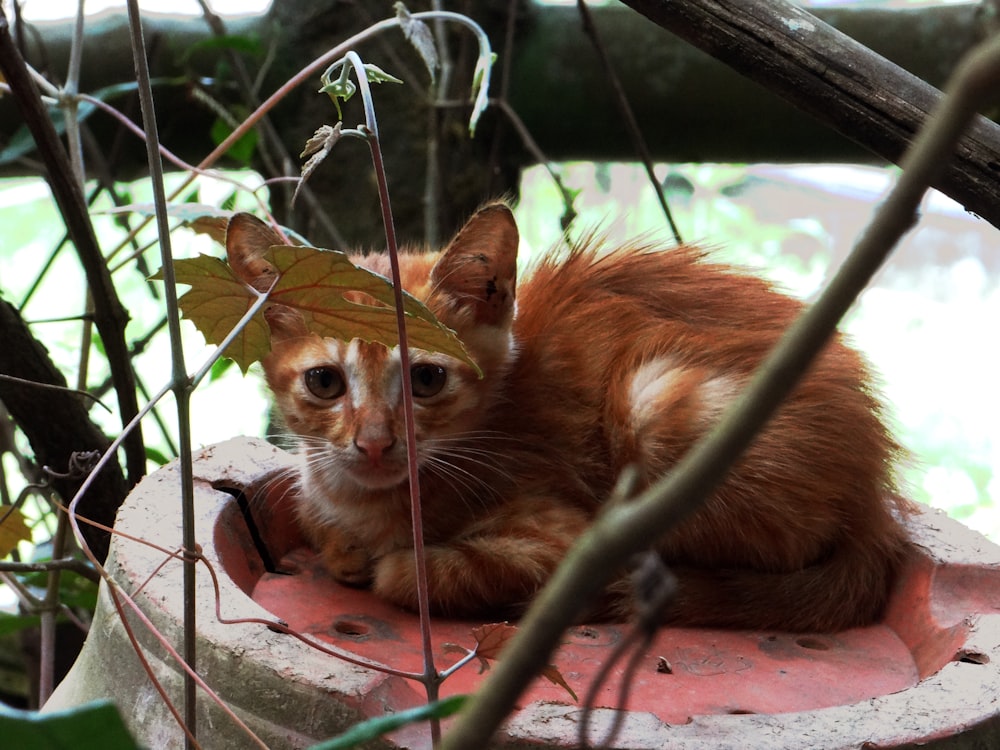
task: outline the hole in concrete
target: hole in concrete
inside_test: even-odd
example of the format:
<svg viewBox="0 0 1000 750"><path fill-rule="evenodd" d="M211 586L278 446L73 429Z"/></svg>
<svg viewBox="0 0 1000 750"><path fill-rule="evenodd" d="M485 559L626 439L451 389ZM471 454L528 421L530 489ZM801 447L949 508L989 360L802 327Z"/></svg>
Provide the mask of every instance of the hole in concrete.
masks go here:
<svg viewBox="0 0 1000 750"><path fill-rule="evenodd" d="M337 633L344 636L355 638L362 638L368 636L370 632L370 627L363 623L352 620L336 620L333 625L333 630Z"/></svg>
<svg viewBox="0 0 1000 750"><path fill-rule="evenodd" d="M796 638L796 644L802 648L821 651L829 650L830 647L828 643L818 638L807 636Z"/></svg>
<svg viewBox="0 0 1000 750"><path fill-rule="evenodd" d="M260 558L264 568L269 573L286 573L277 568L268 548L264 541L252 512L249 501L242 489L220 485L213 488L232 496L236 501L248 530L251 540Z"/></svg>
<svg viewBox="0 0 1000 750"><path fill-rule="evenodd" d="M990 660L989 656L983 653L969 650L962 649L955 654L953 661L972 664L983 665L988 664Z"/></svg>
<svg viewBox="0 0 1000 750"><path fill-rule="evenodd" d="M730 715L751 715L757 713L751 710L737 709L731 709L726 712Z"/></svg>
<svg viewBox="0 0 1000 750"><path fill-rule="evenodd" d="M602 648L616 643L620 640L621 634L619 630L613 627L597 628L583 625L570 628L567 632L566 642L590 648Z"/></svg>

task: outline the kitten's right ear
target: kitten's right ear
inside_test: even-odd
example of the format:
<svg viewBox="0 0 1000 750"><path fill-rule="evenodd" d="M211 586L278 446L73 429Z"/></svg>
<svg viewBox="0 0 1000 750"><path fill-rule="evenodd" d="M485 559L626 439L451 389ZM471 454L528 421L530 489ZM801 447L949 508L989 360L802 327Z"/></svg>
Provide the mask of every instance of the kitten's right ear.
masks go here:
<svg viewBox="0 0 1000 750"><path fill-rule="evenodd" d="M237 212L229 221L226 237L227 260L237 278L260 292L266 292L273 284L277 276L277 269L263 256L271 246L285 244L280 235L268 225L250 214ZM279 341L310 335L302 316L297 310L284 305L272 304L265 308L264 313L271 335L272 344Z"/></svg>
<svg viewBox="0 0 1000 750"><path fill-rule="evenodd" d="M474 214L445 249L432 271L432 280L438 289L448 292L453 298L456 309L468 309L476 323L491 325L509 325L513 311L516 292L516 264L519 241L519 233L511 210L505 203L495 203L486 206Z"/></svg>

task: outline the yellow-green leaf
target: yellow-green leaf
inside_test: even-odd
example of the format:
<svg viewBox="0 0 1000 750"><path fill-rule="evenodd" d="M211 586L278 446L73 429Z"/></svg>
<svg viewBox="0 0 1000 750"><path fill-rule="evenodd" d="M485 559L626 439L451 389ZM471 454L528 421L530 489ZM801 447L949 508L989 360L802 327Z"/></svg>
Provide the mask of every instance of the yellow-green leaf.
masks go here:
<svg viewBox="0 0 1000 750"><path fill-rule="evenodd" d="M398 337L392 285L386 278L367 269L356 267L344 253L302 247L274 246L269 251L268 258L278 270L279 279L271 293L272 301L299 310L305 318L308 328L319 335L348 340L355 338L383 343L388 346L398 346ZM442 352L477 367L453 331L437 321L433 314L420 300L404 292L403 299L408 341L411 346L429 351ZM348 301L343 295L349 291L360 292L383 304L379 305Z"/></svg>
<svg viewBox="0 0 1000 750"><path fill-rule="evenodd" d="M308 328L319 335L347 340L358 338L391 346L399 345L392 285L384 276L354 265L344 253L313 248L282 246L271 247L266 256L278 272L278 279L270 293L270 302L298 310L302 314ZM226 263L216 258L202 255L192 259L180 259L173 262L176 282L192 286L178 298L181 311L202 333L209 343L220 345L257 299L256 292L237 278ZM408 344L416 348L447 354L477 367L453 331L441 324L421 301L403 292ZM262 313L254 316L225 352L246 372L251 363L262 359L270 349L269 332ZM374 300L370 304L347 300L344 295L349 292L361 292ZM162 279L162 270L152 278Z"/></svg>
<svg viewBox="0 0 1000 750"><path fill-rule="evenodd" d="M235 327L257 299L256 293L237 278L226 263L215 257L201 255L190 259L174 260L174 272L177 283L189 285L190 289L180 295L178 300L183 316L192 322L204 336L208 343L220 345ZM225 355L237 362L244 374L252 362L261 360L269 351L269 332L262 314L253 317L240 334L227 349ZM151 278L162 280L162 269Z"/></svg>
<svg viewBox="0 0 1000 750"><path fill-rule="evenodd" d="M0 559L9 555L16 547L20 541L31 541L31 531L19 509L11 506L0 507Z"/></svg>

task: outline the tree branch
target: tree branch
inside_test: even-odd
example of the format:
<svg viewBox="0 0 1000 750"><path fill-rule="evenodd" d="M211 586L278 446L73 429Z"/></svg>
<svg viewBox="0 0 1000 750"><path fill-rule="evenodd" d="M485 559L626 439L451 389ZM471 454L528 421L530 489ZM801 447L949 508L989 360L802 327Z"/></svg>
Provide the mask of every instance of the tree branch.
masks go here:
<svg viewBox="0 0 1000 750"><path fill-rule="evenodd" d="M12 378L0 378L0 398L30 442L38 464L48 466L66 476L51 476L52 485L63 498L73 498L83 478L71 476L68 470L74 454L87 451L104 451L109 445L108 439L90 419L83 399L67 387L65 379L40 343L35 339L15 308L0 299L0 372ZM126 495L126 484L119 465L116 460L101 471L80 507L81 514L108 527L113 524L116 510ZM106 532L88 525L84 534L96 557L103 560L107 553L109 538ZM57 388L44 390L35 384L45 384Z"/></svg>
<svg viewBox="0 0 1000 750"><path fill-rule="evenodd" d="M626 5L773 92L877 156L897 164L925 121L940 103L941 93L934 87L797 6L783 0L687 0L681 3L664 0L621 0ZM1000 125L978 116L957 144L954 156L944 154L947 166L931 185L1000 228Z"/></svg>
<svg viewBox="0 0 1000 750"><path fill-rule="evenodd" d="M125 333L128 316L118 297L91 224L85 198L50 118L42 104L38 91L11 36L5 12L0 7L0 69L11 88L12 94L23 119L30 129L46 167L46 177L87 277L94 301L94 321L102 338L117 396L123 424L127 423L138 411L134 374L128 356ZM145 452L140 431L136 430L124 444L130 482L134 484L145 472Z"/></svg>

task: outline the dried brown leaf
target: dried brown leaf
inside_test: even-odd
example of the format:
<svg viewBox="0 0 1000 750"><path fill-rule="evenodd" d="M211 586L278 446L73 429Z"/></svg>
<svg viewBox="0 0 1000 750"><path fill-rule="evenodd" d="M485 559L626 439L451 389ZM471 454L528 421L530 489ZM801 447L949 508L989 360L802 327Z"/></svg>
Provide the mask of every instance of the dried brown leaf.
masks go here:
<svg viewBox="0 0 1000 750"><path fill-rule="evenodd" d="M473 628L471 632L477 644L475 652L480 659L481 665L480 673L489 669L488 661L500 658L503 648L517 634L517 628L505 622L489 624ZM566 681L556 666L548 665L541 671L541 675L554 684L559 686L566 690L575 702L579 698Z"/></svg>
<svg viewBox="0 0 1000 750"><path fill-rule="evenodd" d="M301 189L305 183L330 153L341 137L342 122L338 122L335 126L323 125L315 131L314 135L308 139L299 158L309 157L301 170L301 174L292 198L294 203Z"/></svg>
<svg viewBox="0 0 1000 750"><path fill-rule="evenodd" d="M486 659L497 659L502 649L510 639L516 635L517 628L505 622L482 625L471 630L472 634L476 642L476 654Z"/></svg>
<svg viewBox="0 0 1000 750"><path fill-rule="evenodd" d="M432 83L436 80L437 71L440 67L440 60L433 34L428 26L424 22L414 18L402 2L396 2L393 7L396 12L396 16L405 37L413 46L421 57L429 73Z"/></svg>
<svg viewBox="0 0 1000 750"><path fill-rule="evenodd" d="M8 506L0 509L0 560L12 552L20 541L30 541L32 537L30 528L27 524L25 518L19 509L15 507Z"/></svg>

